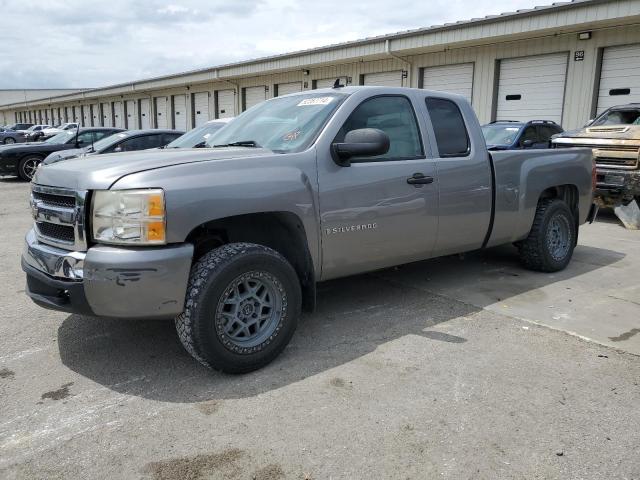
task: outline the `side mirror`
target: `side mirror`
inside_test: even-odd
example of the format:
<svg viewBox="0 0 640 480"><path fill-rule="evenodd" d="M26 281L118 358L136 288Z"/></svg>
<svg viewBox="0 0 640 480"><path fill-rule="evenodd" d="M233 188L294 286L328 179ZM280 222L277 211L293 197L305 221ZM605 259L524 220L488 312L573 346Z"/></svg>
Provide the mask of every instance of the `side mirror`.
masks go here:
<svg viewBox="0 0 640 480"><path fill-rule="evenodd" d="M343 143L334 143L332 146L332 156L336 164L343 166L351 166L350 158L355 157L365 157L382 155L388 152L390 145L390 140L387 134L381 130L372 128L364 128L350 131L346 134Z"/></svg>
<svg viewBox="0 0 640 480"><path fill-rule="evenodd" d="M531 148L534 144L535 143L534 140L528 139L526 141L525 139L522 143L523 148Z"/></svg>
<svg viewBox="0 0 640 480"><path fill-rule="evenodd" d="M115 147L113 151L116 152L121 152L123 151L122 146L119 145Z"/></svg>

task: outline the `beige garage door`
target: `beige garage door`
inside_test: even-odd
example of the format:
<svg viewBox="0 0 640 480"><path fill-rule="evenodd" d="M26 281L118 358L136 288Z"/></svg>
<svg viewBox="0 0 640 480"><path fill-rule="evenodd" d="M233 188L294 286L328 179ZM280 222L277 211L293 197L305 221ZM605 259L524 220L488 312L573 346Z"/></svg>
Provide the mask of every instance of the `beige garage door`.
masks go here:
<svg viewBox="0 0 640 480"><path fill-rule="evenodd" d="M277 84L277 96L281 96L302 91L302 82L291 82L289 83L285 83Z"/></svg>
<svg viewBox="0 0 640 480"><path fill-rule="evenodd" d="M244 109L247 110L252 107L266 100L266 86L258 86L254 87L248 87L244 89Z"/></svg>
<svg viewBox="0 0 640 480"><path fill-rule="evenodd" d="M461 95L469 101L472 99L473 73L473 63L429 67L422 69L422 88L430 90L447 92Z"/></svg>
<svg viewBox="0 0 640 480"><path fill-rule="evenodd" d="M341 85L346 85L347 79L346 77L332 77L332 78L317 79L313 81L314 88L318 89L325 88L332 88L335 83L336 79L339 78Z"/></svg>
<svg viewBox="0 0 640 480"><path fill-rule="evenodd" d="M119 101L115 101L113 105L114 111L114 124L116 128L125 128L125 122L123 102Z"/></svg>
<svg viewBox="0 0 640 480"><path fill-rule="evenodd" d="M166 97L155 97L155 128L162 129L168 128L167 113L167 101Z"/></svg>
<svg viewBox="0 0 640 480"><path fill-rule="evenodd" d="M521 121L536 120L551 120L561 124L562 117L568 56L565 52L557 54L543 55L501 60L500 65L496 119Z"/></svg>
<svg viewBox="0 0 640 480"><path fill-rule="evenodd" d="M598 115L609 107L634 102L640 102L640 44L604 48L599 89L598 94L597 111Z"/></svg>
<svg viewBox="0 0 640 480"><path fill-rule="evenodd" d="M151 120L150 101L148 98L144 98L139 101L140 113L139 111L140 127L142 129L151 129Z"/></svg>
<svg viewBox="0 0 640 480"><path fill-rule="evenodd" d="M173 128L182 131L186 131L187 125L186 95L173 95Z"/></svg>
<svg viewBox="0 0 640 480"><path fill-rule="evenodd" d="M194 111L193 115L194 119L194 126L196 127L201 125L205 123L209 120L209 92L198 92L193 95L193 105Z"/></svg>
<svg viewBox="0 0 640 480"><path fill-rule="evenodd" d="M110 103L106 102L105 103L101 103L102 126L108 127L112 127L113 125L112 115Z"/></svg>
<svg viewBox="0 0 640 480"><path fill-rule="evenodd" d="M216 118L229 118L235 116L235 90L221 90L217 92L217 107Z"/></svg>
<svg viewBox="0 0 640 480"><path fill-rule="evenodd" d="M137 114L135 106L136 106L136 102L133 100L127 100L125 103L125 124L126 122L125 128L129 129L133 129L137 128Z"/></svg>
<svg viewBox="0 0 640 480"><path fill-rule="evenodd" d="M402 72L400 70L396 71L375 73L364 74L364 85L369 86L379 86L402 87Z"/></svg>

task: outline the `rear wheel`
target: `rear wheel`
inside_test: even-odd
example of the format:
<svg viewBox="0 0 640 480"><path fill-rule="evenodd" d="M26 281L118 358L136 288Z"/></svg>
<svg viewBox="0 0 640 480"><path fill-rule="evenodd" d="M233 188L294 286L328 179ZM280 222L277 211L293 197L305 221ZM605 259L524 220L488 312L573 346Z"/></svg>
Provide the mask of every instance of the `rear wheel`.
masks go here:
<svg viewBox="0 0 640 480"><path fill-rule="evenodd" d="M176 328L182 344L193 357L205 366L229 373L244 373L263 367L276 358L289 342L296 328L301 309L301 294L299 281L295 271L283 256L274 250L260 245L245 243L235 243L222 246L209 252L196 262L191 271L184 312L175 319Z"/></svg>
<svg viewBox="0 0 640 480"><path fill-rule="evenodd" d="M43 159L39 156L28 156L20 160L18 167L18 174L21 179L28 181L32 179L39 165Z"/></svg>
<svg viewBox="0 0 640 480"><path fill-rule="evenodd" d="M15 143L15 139L11 138L12 137L8 137L4 139L4 144L13 144Z"/></svg>
<svg viewBox="0 0 640 480"><path fill-rule="evenodd" d="M528 237L517 244L521 260L525 267L533 270L545 272L554 272L564 269L570 261L576 244L577 226L574 216L566 203L558 199L544 199L539 202L534 219L533 225Z"/></svg>

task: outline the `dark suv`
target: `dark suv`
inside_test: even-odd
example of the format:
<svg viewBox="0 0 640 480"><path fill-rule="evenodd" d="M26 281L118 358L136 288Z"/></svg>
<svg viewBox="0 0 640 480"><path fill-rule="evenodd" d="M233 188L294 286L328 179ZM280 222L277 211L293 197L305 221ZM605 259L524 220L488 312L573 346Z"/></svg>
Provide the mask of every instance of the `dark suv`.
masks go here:
<svg viewBox="0 0 640 480"><path fill-rule="evenodd" d="M507 120L499 120L483 126L482 130L488 149L493 150L534 149L539 149L550 148L552 136L564 131L561 126L552 121L546 120L532 120L527 122L523 122Z"/></svg>

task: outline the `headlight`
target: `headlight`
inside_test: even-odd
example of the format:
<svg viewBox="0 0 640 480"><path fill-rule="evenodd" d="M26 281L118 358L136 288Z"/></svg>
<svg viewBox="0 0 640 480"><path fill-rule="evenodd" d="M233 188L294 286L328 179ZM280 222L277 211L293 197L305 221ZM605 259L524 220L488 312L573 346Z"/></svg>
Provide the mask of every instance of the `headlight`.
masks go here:
<svg viewBox="0 0 640 480"><path fill-rule="evenodd" d="M162 244L166 243L166 223L164 192L160 189L146 189L142 190L119 190L96 191L93 196L92 205L92 227L93 239L98 242L114 244L128 244L145 245Z"/></svg>

